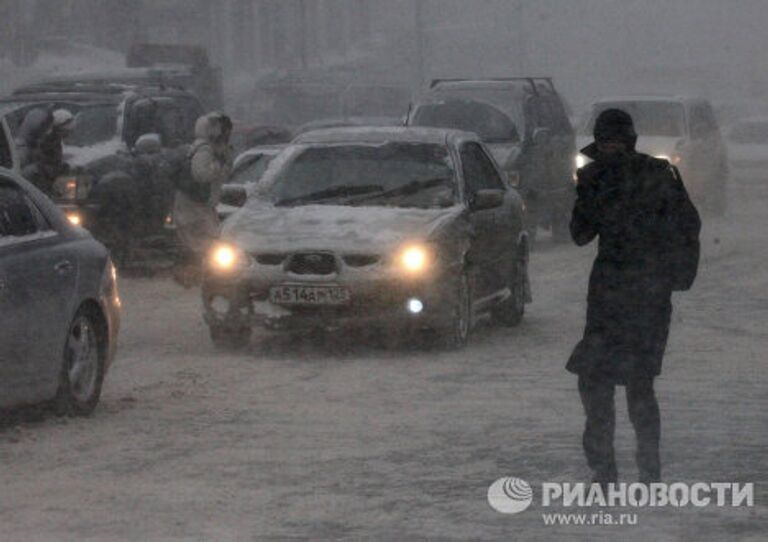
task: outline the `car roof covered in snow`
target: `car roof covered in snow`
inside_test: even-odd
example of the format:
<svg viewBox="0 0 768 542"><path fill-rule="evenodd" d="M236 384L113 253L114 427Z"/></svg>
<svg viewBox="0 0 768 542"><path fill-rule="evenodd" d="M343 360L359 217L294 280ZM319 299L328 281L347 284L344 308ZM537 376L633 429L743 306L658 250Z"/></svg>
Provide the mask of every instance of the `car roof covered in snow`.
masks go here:
<svg viewBox="0 0 768 542"><path fill-rule="evenodd" d="M456 130L434 128L410 127L346 127L310 131L295 138L293 143L304 144L315 143L319 144L350 143L360 142L365 143L375 143L391 141L398 142L444 144L461 142L466 140L479 141L475 134Z"/></svg>

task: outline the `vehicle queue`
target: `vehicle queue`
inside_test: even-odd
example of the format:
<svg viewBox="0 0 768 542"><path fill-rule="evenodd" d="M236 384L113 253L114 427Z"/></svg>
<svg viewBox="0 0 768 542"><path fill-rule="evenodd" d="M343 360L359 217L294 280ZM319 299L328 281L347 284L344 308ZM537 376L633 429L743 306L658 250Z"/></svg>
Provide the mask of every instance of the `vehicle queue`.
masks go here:
<svg viewBox="0 0 768 542"><path fill-rule="evenodd" d="M183 283L202 287L202 315L216 347L238 349L248 346L253 326L292 333L357 325L394 328L411 336L430 336L451 347L465 346L475 321L486 315L503 325L517 326L532 299L528 263L539 228L549 228L556 243L566 239L574 196L573 170L586 164L576 145L600 111L621 104L637 114L641 145L648 143L651 153L690 172L693 197L710 204L714 212L723 212L728 163L722 142L706 163L700 147L721 141L715 117L707 101L681 98L617 98L598 102L579 131L572 126L567 107L550 78L521 78L436 80L399 118L378 116L323 119L299 129L295 139L252 143L237 158L224 151L233 129L225 123L213 137L219 143L201 142L194 124L204 118L202 104L190 90L143 81L105 80L49 81L20 89L0 102L0 294L2 379L15 393L3 393L3 406L54 398L64 413L87 414L97 405L102 381L115 354L120 308L116 270L140 263L150 248L171 263L198 266L199 274L184 274ZM75 122L58 142L62 169L44 183L22 177L32 163L19 153L19 131L30 114L67 112ZM194 192L197 204L209 210L221 235L213 237L194 220L184 230L187 237L201 236L206 249L193 254L179 248L174 203ZM218 167L212 187L195 182L199 168ZM27 337L45 325L45 343Z"/></svg>

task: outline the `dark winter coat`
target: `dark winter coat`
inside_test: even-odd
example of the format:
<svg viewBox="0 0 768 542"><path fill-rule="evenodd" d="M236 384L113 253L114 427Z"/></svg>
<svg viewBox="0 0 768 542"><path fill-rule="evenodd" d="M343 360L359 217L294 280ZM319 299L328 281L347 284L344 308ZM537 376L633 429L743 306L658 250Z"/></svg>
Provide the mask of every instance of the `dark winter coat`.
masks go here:
<svg viewBox="0 0 768 542"><path fill-rule="evenodd" d="M700 220L676 169L667 162L633 151L619 159L604 159L593 144L581 151L594 161L578 171L577 197L571 221L571 234L577 245L584 245L599 236L598 254L594 263L589 283L587 321L583 339L578 343L567 364L568 371L624 384L634 376L657 376L660 372L670 324L672 290L687 290L692 284L698 267Z"/></svg>

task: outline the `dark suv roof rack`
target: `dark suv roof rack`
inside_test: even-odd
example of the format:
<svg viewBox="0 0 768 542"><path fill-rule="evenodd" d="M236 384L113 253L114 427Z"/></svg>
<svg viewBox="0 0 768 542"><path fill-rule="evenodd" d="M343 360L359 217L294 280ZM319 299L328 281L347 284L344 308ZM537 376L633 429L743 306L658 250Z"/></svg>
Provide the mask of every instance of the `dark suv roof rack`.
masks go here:
<svg viewBox="0 0 768 542"><path fill-rule="evenodd" d="M463 82L503 82L526 81L530 83L533 90L538 93L540 84L544 83L548 86L550 91L555 92L555 88L551 77L497 77L491 78L479 77L477 78L447 78L433 79L430 84L430 89L432 89L439 85L444 83Z"/></svg>

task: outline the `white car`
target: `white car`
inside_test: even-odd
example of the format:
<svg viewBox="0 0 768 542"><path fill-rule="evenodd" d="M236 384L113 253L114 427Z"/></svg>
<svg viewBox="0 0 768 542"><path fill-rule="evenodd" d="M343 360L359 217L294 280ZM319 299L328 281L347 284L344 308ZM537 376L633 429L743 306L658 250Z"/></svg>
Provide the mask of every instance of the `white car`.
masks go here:
<svg viewBox="0 0 768 542"><path fill-rule="evenodd" d="M723 212L726 204L726 191L728 175L728 161L727 154L713 110L709 102L703 99L688 97L635 96L604 99L593 104L591 112L580 127L577 142L579 149L583 148L593 140L592 134L595 119L603 111L614 108L621 109L632 116L638 136L637 151L665 159L680 170L683 179L694 201L705 206L711 211L718 214ZM580 168L590 160L579 152L575 159L575 167Z"/></svg>
<svg viewBox="0 0 768 542"><path fill-rule="evenodd" d="M736 122L729 129L726 136L729 149L730 169L734 178L745 180L759 180L768 177L768 117L753 117Z"/></svg>

